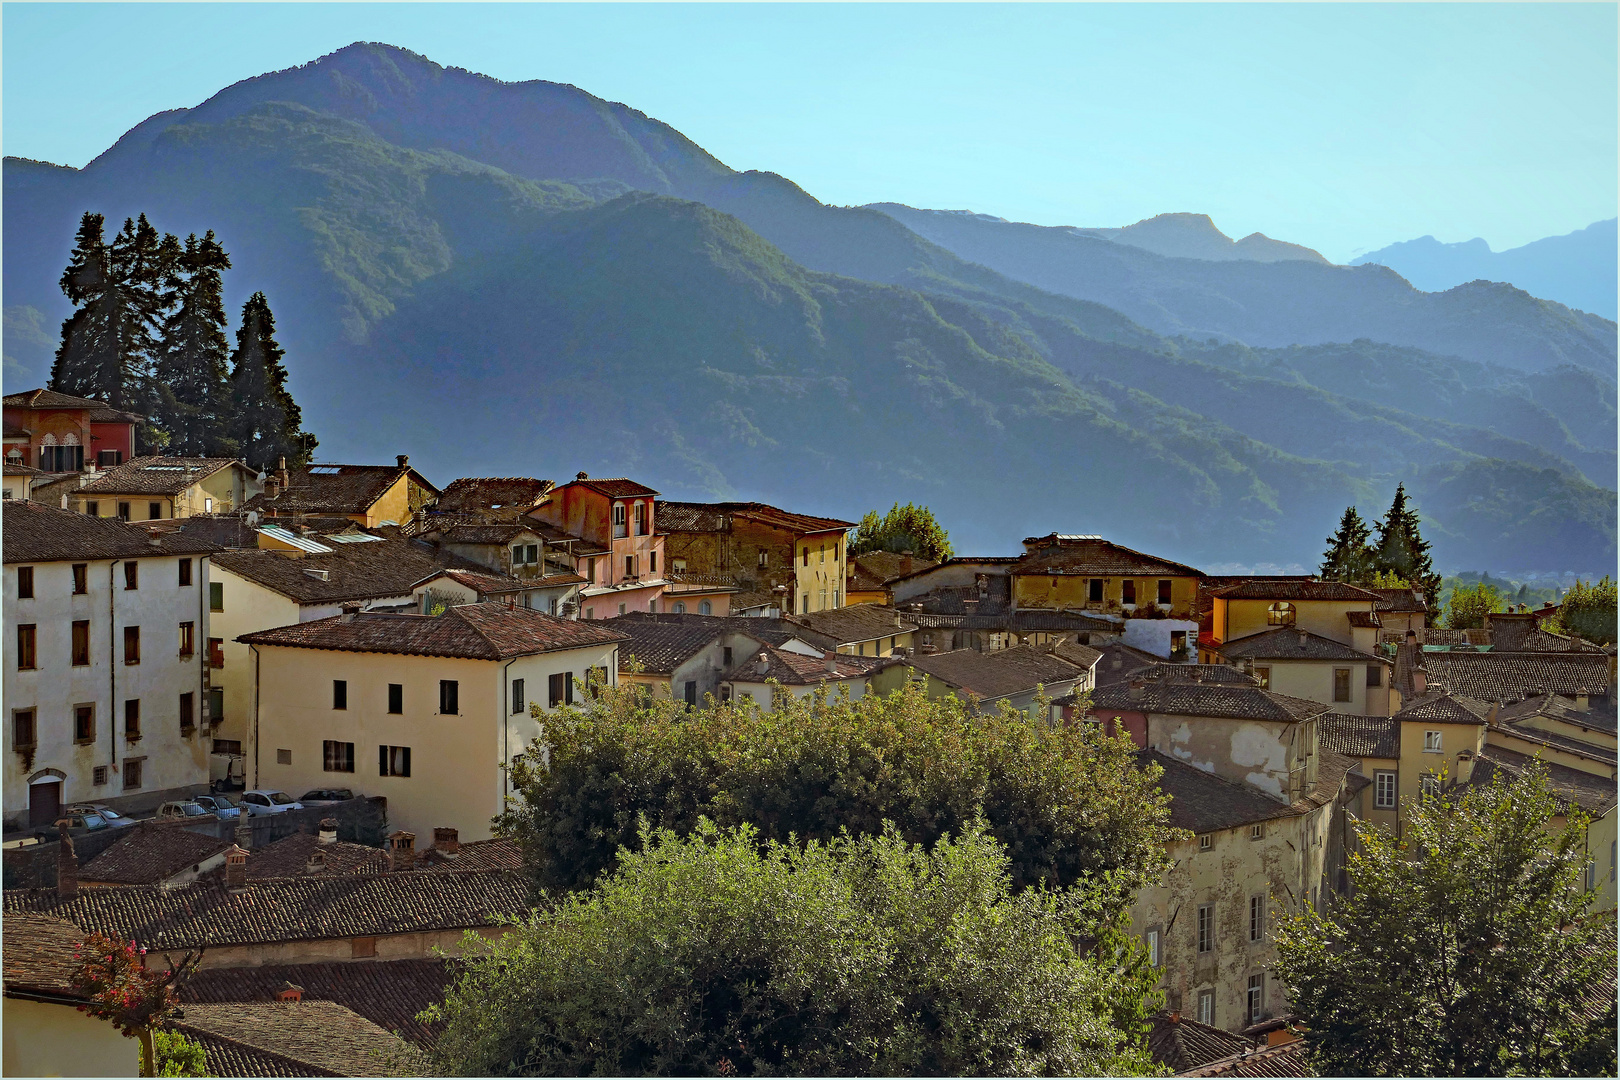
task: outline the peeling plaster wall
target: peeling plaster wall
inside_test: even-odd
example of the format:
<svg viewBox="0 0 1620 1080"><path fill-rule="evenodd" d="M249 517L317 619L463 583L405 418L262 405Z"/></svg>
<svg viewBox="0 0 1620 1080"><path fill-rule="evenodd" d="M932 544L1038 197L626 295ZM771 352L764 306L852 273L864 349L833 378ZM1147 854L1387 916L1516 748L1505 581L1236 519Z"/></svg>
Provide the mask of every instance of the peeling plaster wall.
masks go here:
<svg viewBox="0 0 1620 1080"><path fill-rule="evenodd" d="M1152 714L1148 721L1148 745L1196 767L1235 782L1247 784L1285 802L1289 780L1288 725L1276 722Z"/></svg>
<svg viewBox="0 0 1620 1080"><path fill-rule="evenodd" d="M1183 655L1188 663L1196 662L1197 658L1196 644L1199 636L1198 622L1175 619L1151 619L1138 618L1124 620L1123 644L1162 658L1170 659L1172 655L1172 633L1182 633Z"/></svg>

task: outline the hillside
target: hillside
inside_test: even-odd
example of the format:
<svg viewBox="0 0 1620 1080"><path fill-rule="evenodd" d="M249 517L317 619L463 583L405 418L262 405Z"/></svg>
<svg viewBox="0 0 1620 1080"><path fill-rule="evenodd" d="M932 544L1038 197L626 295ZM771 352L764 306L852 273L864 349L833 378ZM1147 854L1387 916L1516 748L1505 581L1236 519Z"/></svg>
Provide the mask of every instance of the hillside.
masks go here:
<svg viewBox="0 0 1620 1080"><path fill-rule="evenodd" d="M1593 569L1613 561L1613 519L1597 520L1613 473L1613 383L1573 366L1536 374L1364 342L1273 351L1165 338L1109 306L1045 290L960 258L877 210L825 207L780 176L733 172L657 121L555 84L502 84L378 47L356 47L310 66L237 85L197 109L153 117L82 171L6 159L6 382L44 374L65 304L54 287L80 212L91 207L115 220L144 209L162 230L217 230L233 258L227 303L262 287L272 300L298 398L328 460L376 460L407 452L437 480L470 473L633 473L673 497L757 497L848 517L896 499L929 502L946 518L961 550L1003 550L1052 527L1095 532L1197 561L1310 562L1347 501L1374 515L1403 476L1419 501L1462 490L1479 475L1553 477L1535 497L1540 519L1519 529L1499 495L1490 567L1536 567L1548 516L1574 521L1556 569ZM1438 558L1475 557L1481 495L1452 499ZM508 137L478 146L475 108L490 109ZM591 168L589 177L519 175L475 152L530 170ZM1356 365L1384 373L1379 395L1357 390ZM1161 258L1109 240L1086 240L1147 258ZM1530 423L1503 424L1522 405Z"/></svg>

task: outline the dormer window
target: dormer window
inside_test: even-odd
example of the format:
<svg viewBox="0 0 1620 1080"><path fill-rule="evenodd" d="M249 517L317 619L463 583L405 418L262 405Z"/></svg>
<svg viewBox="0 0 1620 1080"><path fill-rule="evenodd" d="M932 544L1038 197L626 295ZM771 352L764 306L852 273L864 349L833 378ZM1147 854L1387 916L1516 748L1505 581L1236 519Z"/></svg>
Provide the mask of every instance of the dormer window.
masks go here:
<svg viewBox="0 0 1620 1080"><path fill-rule="evenodd" d="M1268 609L1268 624L1274 626L1288 626L1295 624L1296 612L1293 604L1283 601L1279 601L1270 605Z"/></svg>

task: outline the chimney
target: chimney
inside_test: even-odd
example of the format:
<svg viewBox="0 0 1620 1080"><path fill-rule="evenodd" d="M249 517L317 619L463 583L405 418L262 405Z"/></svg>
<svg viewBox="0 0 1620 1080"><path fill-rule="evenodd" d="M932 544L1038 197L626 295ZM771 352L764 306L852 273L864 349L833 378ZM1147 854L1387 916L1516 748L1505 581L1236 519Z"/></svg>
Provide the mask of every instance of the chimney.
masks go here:
<svg viewBox="0 0 1620 1080"><path fill-rule="evenodd" d="M409 459L407 455L402 454L400 455L396 455L397 466L402 469L407 467Z"/></svg>
<svg viewBox="0 0 1620 1080"><path fill-rule="evenodd" d="M280 1002L301 1002L303 988L288 981L276 993L276 1000Z"/></svg>
<svg viewBox="0 0 1620 1080"><path fill-rule="evenodd" d="M756 673L761 677L768 675L770 668L770 661L767 653L762 651L756 659Z"/></svg>
<svg viewBox="0 0 1620 1080"><path fill-rule="evenodd" d="M283 491L290 486L290 476L284 456L279 459L276 477L279 486Z"/></svg>
<svg viewBox="0 0 1620 1080"><path fill-rule="evenodd" d="M1110 663L1110 669L1116 671L1121 669L1123 665L1123 658L1117 654L1112 656Z"/></svg>
<svg viewBox="0 0 1620 1080"><path fill-rule="evenodd" d="M1573 696L1573 707L1575 711L1585 713L1589 711L1589 692L1585 687L1581 687Z"/></svg>
<svg viewBox="0 0 1620 1080"><path fill-rule="evenodd" d="M250 819L244 815L239 819L239 823L235 829L233 838L235 845L245 851L250 850L252 846L252 829L247 823Z"/></svg>
<svg viewBox="0 0 1620 1080"><path fill-rule="evenodd" d="M824 654L825 670L829 673L835 673L837 669L836 658L836 650L826 650Z"/></svg>
<svg viewBox="0 0 1620 1080"><path fill-rule="evenodd" d="M1172 1010L1169 1014L1169 1022L1172 1024L1179 1024L1181 1021L1181 1016L1180 1012L1176 1010Z"/></svg>
<svg viewBox="0 0 1620 1080"><path fill-rule="evenodd" d="M226 888L232 892L239 892L246 889L246 863L249 852L237 845L233 845L226 853Z"/></svg>
<svg viewBox="0 0 1620 1080"><path fill-rule="evenodd" d="M62 819L57 822L59 833L59 846L57 856L57 878L56 889L59 899L70 900L78 895L78 866L72 838L68 832L68 819Z"/></svg>
<svg viewBox="0 0 1620 1080"><path fill-rule="evenodd" d="M909 551L902 551L899 566L901 575L910 574L913 567L913 552Z"/></svg>
<svg viewBox="0 0 1620 1080"><path fill-rule="evenodd" d="M459 841L457 828L437 827L434 830L434 848L440 852L444 857L454 859L459 855Z"/></svg>
<svg viewBox="0 0 1620 1080"><path fill-rule="evenodd" d="M1458 753L1457 762L1456 779L1458 783L1465 784L1470 782L1475 761L1474 752L1468 749L1463 749Z"/></svg>
<svg viewBox="0 0 1620 1080"><path fill-rule="evenodd" d="M342 622L347 623L353 622L360 611L362 606L361 602L357 601L349 601L342 604L340 617Z"/></svg>
<svg viewBox="0 0 1620 1080"><path fill-rule="evenodd" d="M338 823L336 819L330 818L324 818L319 822L318 842L323 845L329 845L335 843L338 837Z"/></svg>
<svg viewBox="0 0 1620 1080"><path fill-rule="evenodd" d="M1411 645L1417 644L1417 635L1414 629L1408 628L1405 635L1405 640L1406 644Z"/></svg>
<svg viewBox="0 0 1620 1080"><path fill-rule="evenodd" d="M588 474L584 471L579 471L576 475L576 480L582 481L588 479Z"/></svg>
<svg viewBox="0 0 1620 1080"><path fill-rule="evenodd" d="M317 874L324 873L327 869L327 861L325 852L318 848L310 853L306 861L305 874Z"/></svg>
<svg viewBox="0 0 1620 1080"><path fill-rule="evenodd" d="M1142 701L1145 697L1146 684L1144 680L1137 678L1129 682L1127 694L1128 698L1133 701Z"/></svg>
<svg viewBox="0 0 1620 1080"><path fill-rule="evenodd" d="M387 837L390 871L407 871L414 868L415 857L414 846L415 834L403 831L396 831Z"/></svg>
<svg viewBox="0 0 1620 1080"><path fill-rule="evenodd" d="M281 481L279 476L271 476L266 478L265 487L265 491L267 498L272 500L278 498L281 490Z"/></svg>
<svg viewBox="0 0 1620 1080"><path fill-rule="evenodd" d="M1302 648L1308 645L1308 633L1302 629L1296 629L1298 643Z"/></svg>

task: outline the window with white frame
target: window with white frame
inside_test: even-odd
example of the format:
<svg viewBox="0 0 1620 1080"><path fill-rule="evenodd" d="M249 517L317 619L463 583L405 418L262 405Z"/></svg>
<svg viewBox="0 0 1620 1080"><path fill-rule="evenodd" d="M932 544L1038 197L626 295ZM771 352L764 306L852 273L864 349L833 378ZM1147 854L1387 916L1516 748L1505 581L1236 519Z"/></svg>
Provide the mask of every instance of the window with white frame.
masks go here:
<svg viewBox="0 0 1620 1080"><path fill-rule="evenodd" d="M1197 909L1197 952L1204 953L1212 951L1214 947L1215 933L1214 905L1200 905Z"/></svg>
<svg viewBox="0 0 1620 1080"><path fill-rule="evenodd" d="M1160 944L1160 930L1156 927L1146 931L1144 939L1149 966L1157 967L1161 965Z"/></svg>
<svg viewBox="0 0 1620 1080"><path fill-rule="evenodd" d="M1215 996L1213 990L1202 990L1198 992L1197 1009L1197 1018L1199 1023L1215 1027Z"/></svg>
<svg viewBox="0 0 1620 1080"><path fill-rule="evenodd" d="M1436 730L1426 730L1424 734L1424 745L1423 749L1425 753L1443 753L1442 731Z"/></svg>
<svg viewBox="0 0 1620 1080"><path fill-rule="evenodd" d="M1266 909L1266 897L1262 894L1250 896L1249 909L1249 942L1256 943L1263 941L1265 929Z"/></svg>
<svg viewBox="0 0 1620 1080"><path fill-rule="evenodd" d="M1438 775L1431 773L1426 773L1420 779L1420 792L1425 797L1434 797L1439 794L1440 782Z"/></svg>
<svg viewBox="0 0 1620 1080"><path fill-rule="evenodd" d="M1396 808L1398 774L1394 771L1380 770L1375 772L1374 806L1378 809L1392 809Z"/></svg>
<svg viewBox="0 0 1620 1080"><path fill-rule="evenodd" d="M1264 973L1256 973L1248 977L1247 998L1248 1023L1255 1023L1262 1019L1264 1010L1264 986L1265 978Z"/></svg>

